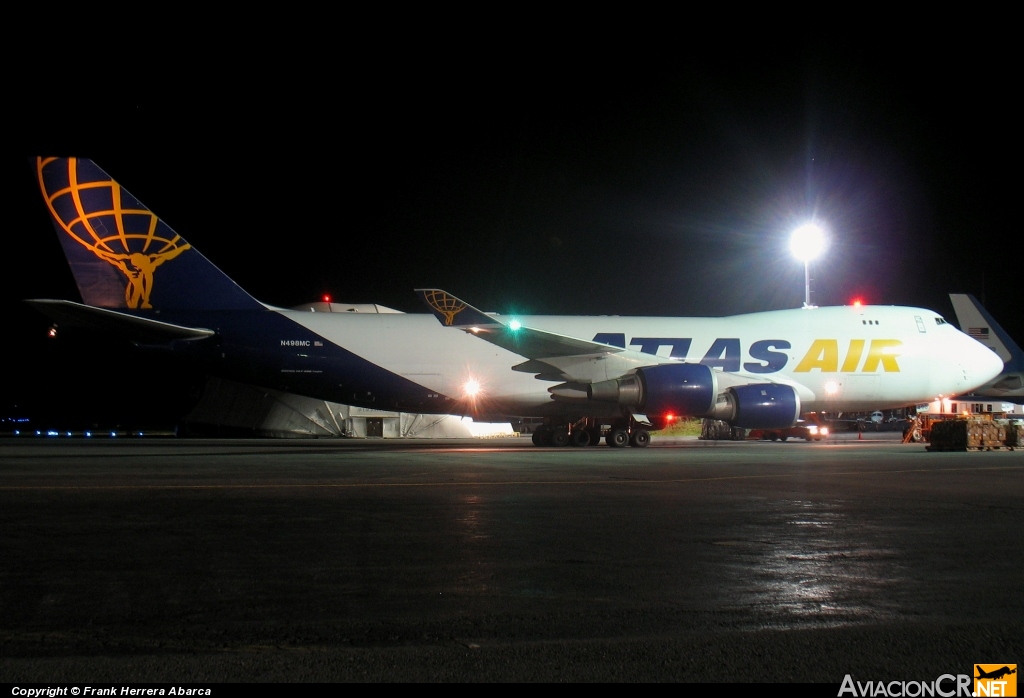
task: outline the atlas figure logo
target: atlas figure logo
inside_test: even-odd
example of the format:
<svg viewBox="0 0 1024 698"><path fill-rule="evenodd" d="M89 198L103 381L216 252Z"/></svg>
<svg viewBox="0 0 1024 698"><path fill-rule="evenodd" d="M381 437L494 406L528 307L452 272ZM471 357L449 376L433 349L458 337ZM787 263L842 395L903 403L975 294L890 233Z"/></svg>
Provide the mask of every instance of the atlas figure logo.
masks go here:
<svg viewBox="0 0 1024 698"><path fill-rule="evenodd" d="M129 309L150 309L156 269L189 249L189 245L113 180L95 167L81 167L78 159L36 158L37 173L45 201L54 219L72 241L121 272L125 281L124 304Z"/></svg>
<svg viewBox="0 0 1024 698"><path fill-rule="evenodd" d="M423 293L423 298L430 307L445 317L445 325L450 326L453 324L455 316L464 310L467 306L458 299L442 291L436 290L430 290Z"/></svg>

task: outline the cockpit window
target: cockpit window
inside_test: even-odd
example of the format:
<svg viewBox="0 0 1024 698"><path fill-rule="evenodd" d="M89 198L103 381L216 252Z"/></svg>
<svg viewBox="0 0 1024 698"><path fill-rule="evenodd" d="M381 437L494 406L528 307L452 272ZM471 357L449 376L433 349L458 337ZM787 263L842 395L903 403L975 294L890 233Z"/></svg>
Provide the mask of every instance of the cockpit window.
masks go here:
<svg viewBox="0 0 1024 698"><path fill-rule="evenodd" d="M941 317L935 317L935 321L936 325L943 325L947 324L945 320Z"/></svg>

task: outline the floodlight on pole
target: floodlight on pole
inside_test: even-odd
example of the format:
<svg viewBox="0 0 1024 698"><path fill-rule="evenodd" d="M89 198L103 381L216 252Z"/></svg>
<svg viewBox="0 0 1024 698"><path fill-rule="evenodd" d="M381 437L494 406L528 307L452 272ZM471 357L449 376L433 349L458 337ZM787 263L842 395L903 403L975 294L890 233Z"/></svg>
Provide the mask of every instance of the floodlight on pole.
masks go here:
<svg viewBox="0 0 1024 698"><path fill-rule="evenodd" d="M790 248L793 255L804 262L805 274L805 295L804 308L814 308L810 301L810 289L809 262L819 256L825 248L825 234L821 227L815 223L811 222L800 226L793 232L790 242Z"/></svg>

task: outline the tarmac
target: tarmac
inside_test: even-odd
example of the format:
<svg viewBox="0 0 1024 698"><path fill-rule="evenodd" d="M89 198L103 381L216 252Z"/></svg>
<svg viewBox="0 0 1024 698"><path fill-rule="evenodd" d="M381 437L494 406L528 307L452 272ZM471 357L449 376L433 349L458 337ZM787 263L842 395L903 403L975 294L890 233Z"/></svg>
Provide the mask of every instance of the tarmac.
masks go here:
<svg viewBox="0 0 1024 698"><path fill-rule="evenodd" d="M655 437L650 448L536 448L525 438L447 440L257 440L0 438L0 682L220 683L225 682L813 682L934 680L942 674L973 674L973 663L1016 663L1024 654L1023 454L1019 451L928 453L922 444L901 444L898 433L835 434L824 442L721 442Z"/></svg>

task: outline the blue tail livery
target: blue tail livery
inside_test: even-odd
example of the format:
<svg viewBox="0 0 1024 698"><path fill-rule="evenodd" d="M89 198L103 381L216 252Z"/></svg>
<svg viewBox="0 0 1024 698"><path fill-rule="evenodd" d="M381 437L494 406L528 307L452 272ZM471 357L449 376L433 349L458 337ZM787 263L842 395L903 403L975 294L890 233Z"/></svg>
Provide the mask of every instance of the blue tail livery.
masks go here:
<svg viewBox="0 0 1024 698"><path fill-rule="evenodd" d="M988 312L974 296L969 294L949 294L961 330L992 350L1005 364L1001 373L988 383L974 390L973 394L981 396L1019 399L1024 396L1024 352Z"/></svg>
<svg viewBox="0 0 1024 698"><path fill-rule="evenodd" d="M187 243L184 239L90 160L74 158L39 158L35 162L40 188L84 303L97 307L142 310L162 308L214 309L237 310L259 308L260 304Z"/></svg>

